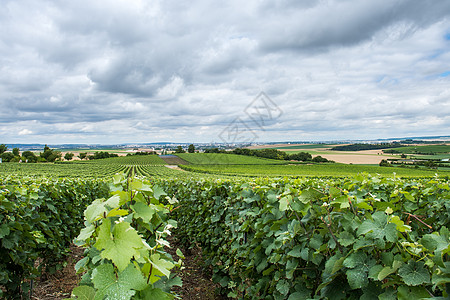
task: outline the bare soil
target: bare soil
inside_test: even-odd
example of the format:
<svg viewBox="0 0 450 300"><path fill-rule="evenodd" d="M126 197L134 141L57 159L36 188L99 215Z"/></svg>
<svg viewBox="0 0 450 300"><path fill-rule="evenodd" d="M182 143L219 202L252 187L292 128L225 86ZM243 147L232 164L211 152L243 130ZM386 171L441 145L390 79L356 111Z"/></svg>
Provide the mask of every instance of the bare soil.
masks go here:
<svg viewBox="0 0 450 300"><path fill-rule="evenodd" d="M186 161L176 156L160 156L161 159L165 161L168 165L176 165L183 164L181 165L186 165L190 164Z"/></svg>
<svg viewBox="0 0 450 300"><path fill-rule="evenodd" d="M178 271L178 276L182 277L183 287L174 287L173 291L179 295L184 300L223 300L228 298L218 294L220 285L213 283L211 278L212 272L210 267L204 266L201 249L197 247L187 250L178 245L176 238L168 238L172 248L166 249L173 257L176 262L179 258L176 254L176 249L180 248L185 256L182 270ZM57 300L70 298L73 288L76 287L81 278L81 274L76 274L74 266L79 260L83 258L83 249L75 246L71 246L72 253L66 260L67 265L61 270L52 275L48 274L44 274L33 282L33 287L31 299L38 300Z"/></svg>

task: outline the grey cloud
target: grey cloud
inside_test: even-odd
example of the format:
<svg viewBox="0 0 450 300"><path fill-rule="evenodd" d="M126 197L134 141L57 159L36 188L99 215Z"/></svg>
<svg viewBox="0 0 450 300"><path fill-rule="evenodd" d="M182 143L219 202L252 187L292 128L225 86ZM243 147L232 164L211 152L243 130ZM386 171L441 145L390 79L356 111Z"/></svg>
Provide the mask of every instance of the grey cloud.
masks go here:
<svg viewBox="0 0 450 300"><path fill-rule="evenodd" d="M264 27L269 33L261 36L261 48L267 51L288 50L303 50L314 49L318 50L334 46L347 46L370 40L375 33L390 26L404 22L409 25L408 32L412 33L419 28L449 17L450 13L450 3L446 1L397 0L388 2L350 1L328 1L309 10L297 9L284 10L286 16L276 15L276 18L270 16Z"/></svg>

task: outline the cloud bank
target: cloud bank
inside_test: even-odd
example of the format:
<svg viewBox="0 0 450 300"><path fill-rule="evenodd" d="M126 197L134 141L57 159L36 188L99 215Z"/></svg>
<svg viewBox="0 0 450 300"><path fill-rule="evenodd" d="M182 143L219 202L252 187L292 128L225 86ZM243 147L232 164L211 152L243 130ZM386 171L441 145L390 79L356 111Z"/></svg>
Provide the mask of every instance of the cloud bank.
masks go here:
<svg viewBox="0 0 450 300"><path fill-rule="evenodd" d="M450 122L450 2L445 0L344 1L330 0L227 1L221 4L208 1L173 1L107 0L70 2L58 1L4 0L0 14L0 143L112 143L172 141L177 142L221 142L219 134L237 118L241 118L261 141L363 139L403 136L447 135ZM265 92L283 113L261 127L255 125L244 111L261 91Z"/></svg>

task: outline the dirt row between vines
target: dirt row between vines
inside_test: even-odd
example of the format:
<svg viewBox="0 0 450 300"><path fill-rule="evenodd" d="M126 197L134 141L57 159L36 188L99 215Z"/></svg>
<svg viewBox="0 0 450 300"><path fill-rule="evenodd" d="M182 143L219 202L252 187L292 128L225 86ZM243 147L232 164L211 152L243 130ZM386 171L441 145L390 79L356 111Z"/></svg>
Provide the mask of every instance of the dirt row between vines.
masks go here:
<svg viewBox="0 0 450 300"><path fill-rule="evenodd" d="M185 256L183 263L183 269L177 273L181 278L183 283L182 287L174 287L174 291L184 300L222 300L228 298L218 295L219 285L212 282L212 272L210 268L204 265L201 250L197 247L188 251L179 246L175 238L168 238L172 247L166 250L177 262L178 258L175 252L177 248L181 249ZM81 277L81 274L76 274L74 266L79 260L83 258L83 249L72 245L71 249L72 253L66 260L67 265L63 269L58 271L54 275L45 274L33 281L33 287L31 299L40 300L57 300L70 298L72 289L76 287Z"/></svg>

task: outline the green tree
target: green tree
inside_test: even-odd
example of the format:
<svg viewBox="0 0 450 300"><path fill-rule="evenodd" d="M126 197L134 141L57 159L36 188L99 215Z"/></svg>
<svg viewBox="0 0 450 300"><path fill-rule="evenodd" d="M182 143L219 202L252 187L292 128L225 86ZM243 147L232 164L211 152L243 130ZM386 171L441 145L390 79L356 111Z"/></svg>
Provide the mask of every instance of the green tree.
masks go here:
<svg viewBox="0 0 450 300"><path fill-rule="evenodd" d="M46 145L45 145L43 153L40 153L40 157L44 159L48 162L53 162L58 159L60 159L62 155L61 152L51 149Z"/></svg>
<svg viewBox="0 0 450 300"><path fill-rule="evenodd" d="M8 148L5 144L1 144L0 147L0 155L7 151Z"/></svg>
<svg viewBox="0 0 450 300"><path fill-rule="evenodd" d="M386 160L384 159L380 161L379 166L385 167L389 167L392 165Z"/></svg>
<svg viewBox="0 0 450 300"><path fill-rule="evenodd" d="M79 153L78 158L79 156L80 160L82 160L86 158L87 157L87 153L86 152L84 153Z"/></svg>
<svg viewBox="0 0 450 300"><path fill-rule="evenodd" d="M192 144L190 144L188 148L188 153L194 153L195 151L195 146Z"/></svg>
<svg viewBox="0 0 450 300"><path fill-rule="evenodd" d="M36 163L38 159L38 158L33 152L29 151L24 151L22 154L22 155L28 163Z"/></svg>
<svg viewBox="0 0 450 300"><path fill-rule="evenodd" d="M9 152L5 152L0 155L0 158L1 156L3 162L10 162L13 158L14 160L14 156L13 153Z"/></svg>
<svg viewBox="0 0 450 300"><path fill-rule="evenodd" d="M328 162L328 159L325 158L320 156L317 156L313 158L312 161L315 162L319 163Z"/></svg>
<svg viewBox="0 0 450 300"><path fill-rule="evenodd" d="M64 159L68 160L68 161L73 159L74 155L73 153L68 152L64 155Z"/></svg>
<svg viewBox="0 0 450 300"><path fill-rule="evenodd" d="M14 156L20 156L20 152L19 148L13 148L12 152Z"/></svg>
<svg viewBox="0 0 450 300"><path fill-rule="evenodd" d="M183 146L178 146L175 151L175 153L185 153L185 152L182 147Z"/></svg>

